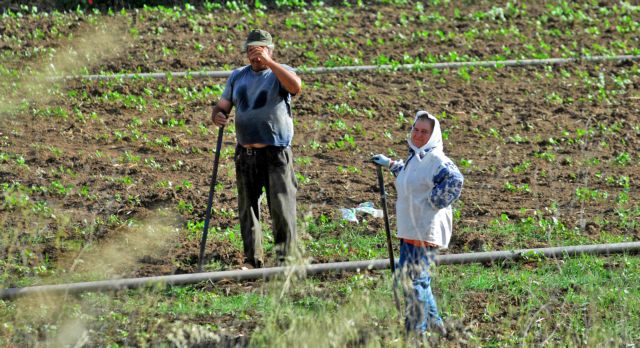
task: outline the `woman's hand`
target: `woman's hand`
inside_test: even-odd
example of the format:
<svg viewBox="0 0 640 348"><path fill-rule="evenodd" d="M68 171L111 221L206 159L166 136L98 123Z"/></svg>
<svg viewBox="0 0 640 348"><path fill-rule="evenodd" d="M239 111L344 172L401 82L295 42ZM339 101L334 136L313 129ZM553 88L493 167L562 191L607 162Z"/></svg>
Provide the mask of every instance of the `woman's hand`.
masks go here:
<svg viewBox="0 0 640 348"><path fill-rule="evenodd" d="M376 164L389 168L391 164L391 160L389 158L382 154L377 154L372 157L372 161Z"/></svg>

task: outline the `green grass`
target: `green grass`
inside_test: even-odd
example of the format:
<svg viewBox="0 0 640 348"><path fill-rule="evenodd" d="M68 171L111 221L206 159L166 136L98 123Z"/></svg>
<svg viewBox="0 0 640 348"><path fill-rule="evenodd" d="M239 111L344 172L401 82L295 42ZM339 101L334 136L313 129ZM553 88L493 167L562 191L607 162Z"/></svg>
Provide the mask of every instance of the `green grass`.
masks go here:
<svg viewBox="0 0 640 348"><path fill-rule="evenodd" d="M189 340L241 335L246 326L252 326L251 346L298 346L311 341L314 346L411 346L402 334L402 323L393 304L388 271L338 277L324 276L302 280L296 278L282 279L242 290L244 285L226 283L140 290L101 294L89 293L67 298L30 298L0 302L0 317L4 324L0 344L24 346L65 343L81 337L98 346L165 346L186 334ZM640 340L635 328L640 327L640 260L636 256L584 257L562 260L531 259L525 263L496 263L490 267L483 265L440 266L435 271L434 288L443 316L453 331L450 341L440 341L435 337L427 337L428 344L455 345L463 340L479 346L501 346L549 344L562 346L587 345L619 345ZM372 229L368 223L349 224L322 216L308 221L306 226L310 239L304 242L308 256L351 260L386 257L385 236L382 229ZM479 232L487 236L487 241L498 238L517 248L525 248L536 242L548 242L552 245L570 245L588 241L577 231L537 213L529 217L514 219L503 217ZM3 283L21 279L17 284L26 285L41 276L37 270L47 270L47 260L35 258L19 263L28 254L22 253L3 261ZM19 215L31 216L37 202L18 198L32 193L24 188L5 186L4 207ZM9 221L5 221L4 245L17 243ZM622 236L604 233L599 237L604 241L625 241ZM47 236L34 231L32 245ZM85 280L101 278L89 271ZM43 218L55 213L62 217L65 212L49 211ZM638 210L629 210L628 220ZM266 239L269 244L269 229L265 228ZM59 240L59 248L70 243ZM84 280L74 275L71 280ZM459 234L472 232L462 229Z"/></svg>
<svg viewBox="0 0 640 348"><path fill-rule="evenodd" d="M384 258L388 257L386 243L386 235L384 229L378 229L373 233L365 220L359 224L355 225L345 221L321 223L319 226L312 222L308 226L307 230L311 236L310 240L304 242L305 248L310 255L334 258L339 259L352 259L350 260Z"/></svg>
<svg viewBox="0 0 640 348"><path fill-rule="evenodd" d="M258 310L265 313L269 307L269 303L268 298L263 297L255 293L242 293L229 296L213 291L202 291L193 287L175 287L167 290L166 293L156 305L159 314L172 316L201 317L217 316L233 314L242 317L247 315L246 311L253 311Z"/></svg>
<svg viewBox="0 0 640 348"><path fill-rule="evenodd" d="M488 327L503 334L505 339L492 342L499 346L514 344L533 345L541 343L540 338L548 338L550 344L565 346L600 344L621 344L625 342L637 342L640 336L636 329L640 324L640 277L637 273L640 263L640 259L635 256L617 256L606 258L590 256L582 256L571 259L540 261L535 263L496 265L492 267L477 265L440 267L436 276L436 289L441 289L443 306L446 313L453 317L467 316L469 307L482 308L484 312L479 319L478 328ZM501 308L493 313L488 312L492 308ZM477 343L484 342L480 336Z"/></svg>
<svg viewBox="0 0 640 348"><path fill-rule="evenodd" d="M90 343L102 346L146 346L167 345L175 331L197 326L200 331L215 335L237 335L247 325L256 325L250 342L251 347L320 346L410 346L402 334L402 322L393 304L389 271L379 271L368 274L316 277L301 279L296 276L260 283L250 291L239 291L244 285L225 283L128 291L104 294L89 293L63 299L51 298L34 298L0 302L0 316L5 324L0 339L1 345L30 345L58 342L70 323L83 330ZM545 260L523 263L497 263L491 266L475 264L437 267L434 272L433 287L443 316L451 332L450 341L427 336L428 343L454 346L463 339L473 345L505 347L515 345L531 346L543 343L562 346L620 345L640 341L640 260L637 256L620 255L608 257L583 256L561 260Z"/></svg>

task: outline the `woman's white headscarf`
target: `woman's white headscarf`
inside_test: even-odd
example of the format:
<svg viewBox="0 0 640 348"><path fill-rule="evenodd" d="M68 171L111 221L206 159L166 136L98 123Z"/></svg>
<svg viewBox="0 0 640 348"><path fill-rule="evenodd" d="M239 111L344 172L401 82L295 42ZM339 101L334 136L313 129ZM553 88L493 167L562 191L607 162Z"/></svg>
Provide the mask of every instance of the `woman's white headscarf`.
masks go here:
<svg viewBox="0 0 640 348"><path fill-rule="evenodd" d="M434 124L431 136L426 144L419 148L415 146L412 142L411 138L411 134L409 134L408 139L408 143L410 147L414 152L416 156L418 161L422 161L422 158L429 152L434 150L438 150L443 151L443 144L441 131L440 127L439 122L435 117L426 111L421 110L416 113L412 127L414 126L420 116L427 115L429 119L433 120Z"/></svg>

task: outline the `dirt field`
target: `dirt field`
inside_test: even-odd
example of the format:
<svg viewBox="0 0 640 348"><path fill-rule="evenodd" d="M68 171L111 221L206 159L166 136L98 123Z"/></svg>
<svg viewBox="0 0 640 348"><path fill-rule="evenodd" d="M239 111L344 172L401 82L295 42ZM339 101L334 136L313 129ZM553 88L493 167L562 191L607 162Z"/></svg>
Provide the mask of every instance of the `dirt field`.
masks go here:
<svg viewBox="0 0 640 348"><path fill-rule="evenodd" d="M439 118L444 131L446 151L466 177L461 200L455 204L455 232L448 253L639 240L640 78L637 60L545 66L474 68L443 70L423 69L321 74L304 73L305 67L563 57L585 54L638 54L640 9L625 3L601 1L596 5L556 2L428 1L381 5L382 1L362 6L332 2L303 10L271 7L258 11L201 9L141 8L110 13L6 14L0 20L0 180L3 199L1 209L0 267L4 287L99 278L161 275L196 271L201 225L204 218L217 130L210 122L211 106L220 96L226 79L187 78L90 80L84 79L50 80L46 76L59 75L228 70L247 64L239 48L249 28L267 28L276 38L275 60L301 69L303 92L293 100L295 131L293 150L298 181L298 212L302 244L341 238L350 225L339 224L325 236L312 236L305 226L340 220L338 209L379 200L375 169L368 159L377 152L404 158L407 154L406 138L415 112L424 108ZM225 132L207 254L211 269L238 269L244 260L238 243L233 155L235 132L231 126ZM196 316L189 321L233 328L231 338L244 346L257 324L255 320L228 315L218 317ZM495 323L482 321L487 294L476 292L477 301L468 305L466 319L487 337L503 334ZM262 284L229 282L221 285L227 295L253 291ZM310 253L314 263L352 259L349 253ZM374 235L384 227L381 219L370 219L355 230L364 235ZM386 172L392 228L395 224L393 176Z"/></svg>
<svg viewBox="0 0 640 348"><path fill-rule="evenodd" d="M585 242L637 238L640 171L640 79L637 60L599 64L585 63L560 66L469 69L469 77L456 70L369 72L315 75L302 73L304 93L294 98L295 134L293 149L299 178L299 217L339 219L337 209L379 199L374 167L367 161L372 154L395 152L398 159L407 155L406 137L415 111L424 109L439 117L446 134L445 149L466 177L450 253L556 245L562 236L546 237L543 222L557 221L565 226L566 233L579 234ZM14 88L4 101L23 100L19 111L5 111L0 119L0 152L8 155L1 163L0 181L4 184L20 183L26 187L46 187L33 192L32 199L42 200L66 219L48 219L44 228L61 238L77 239L84 231L93 231L86 239L111 242L126 228L126 219L153 219L158 208L178 209L177 218L169 223L179 228L204 219L217 131L208 116L226 79L189 79L175 78L110 81L67 80ZM533 36L546 45L548 57L562 57L564 47L612 46L614 41L633 42L633 33L620 33L613 27L601 27L600 35L589 34L577 21L567 23L550 16L543 28L558 28L562 35L539 34L531 20L549 13L545 3L527 3L527 15L507 15L507 21L446 20L422 23L409 16L413 7L372 6L367 10L351 9L331 14L336 21L324 27L287 27L286 20L305 16L284 10L271 11L264 17L248 19L240 15L187 17L148 11L102 19L115 35L101 49L88 33L95 24L84 15L59 21L51 17L3 19L0 28L4 67L47 72L42 59L17 58L7 52L22 52L26 47L55 48L54 56L73 43L60 39L73 33L96 51L73 58L63 72L109 73L226 70L246 64L238 48L250 27L268 28L277 40L276 59L294 67L327 65L341 57L360 58L354 64L369 64L380 55L402 63L404 55L423 58L451 54L483 61L500 54L530 58L527 46ZM172 241L164 254L146 257L122 276L159 275L196 270L199 240L181 233L179 241ZM212 226L222 229L236 225L238 220L226 213L236 210L232 156L236 136L228 128L224 140ZM517 237L486 233L494 221L535 219L540 236L521 243ZM411 34L421 30L462 33L473 27L498 32L500 28L518 28L517 34L465 41L460 38L417 37ZM230 242L210 243L207 253L227 268L237 268L242 262L242 253ZM37 255L58 263L57 267L70 268L75 252L43 244ZM21 222L6 205L0 208L5 227L15 222L27 229L38 221ZM477 2L464 8L465 14L492 9L489 2ZM44 97L35 90L59 85L61 91ZM441 17L455 18L454 5L438 9ZM395 196L391 174L385 175L392 208ZM37 42L30 38L37 29L47 34ZM368 229L382 229L382 221L371 220ZM334 257L317 257L314 262L336 261ZM622 71L627 81L615 84ZM205 97L197 97L209 89L216 91ZM391 25L373 25L382 18ZM597 81L605 81L598 95ZM570 43L565 33L573 30ZM52 26L60 34L51 36ZM408 20L409 26L396 25Z"/></svg>

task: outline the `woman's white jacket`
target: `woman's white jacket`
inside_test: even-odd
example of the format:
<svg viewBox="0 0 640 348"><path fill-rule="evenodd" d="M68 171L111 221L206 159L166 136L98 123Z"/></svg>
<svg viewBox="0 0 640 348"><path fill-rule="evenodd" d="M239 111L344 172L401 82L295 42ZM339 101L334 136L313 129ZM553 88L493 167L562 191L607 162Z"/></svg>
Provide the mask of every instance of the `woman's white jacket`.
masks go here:
<svg viewBox="0 0 640 348"><path fill-rule="evenodd" d="M453 162L444 154L441 130L438 120L429 113L429 117L435 121L433 132L427 144L420 148L416 148L409 137L410 154L406 162L401 160L393 162L390 169L396 176L395 186L397 191L396 213L397 219L397 238L418 240L432 243L447 249L452 233L452 210L451 205L460 195L463 183L463 176Z"/></svg>

